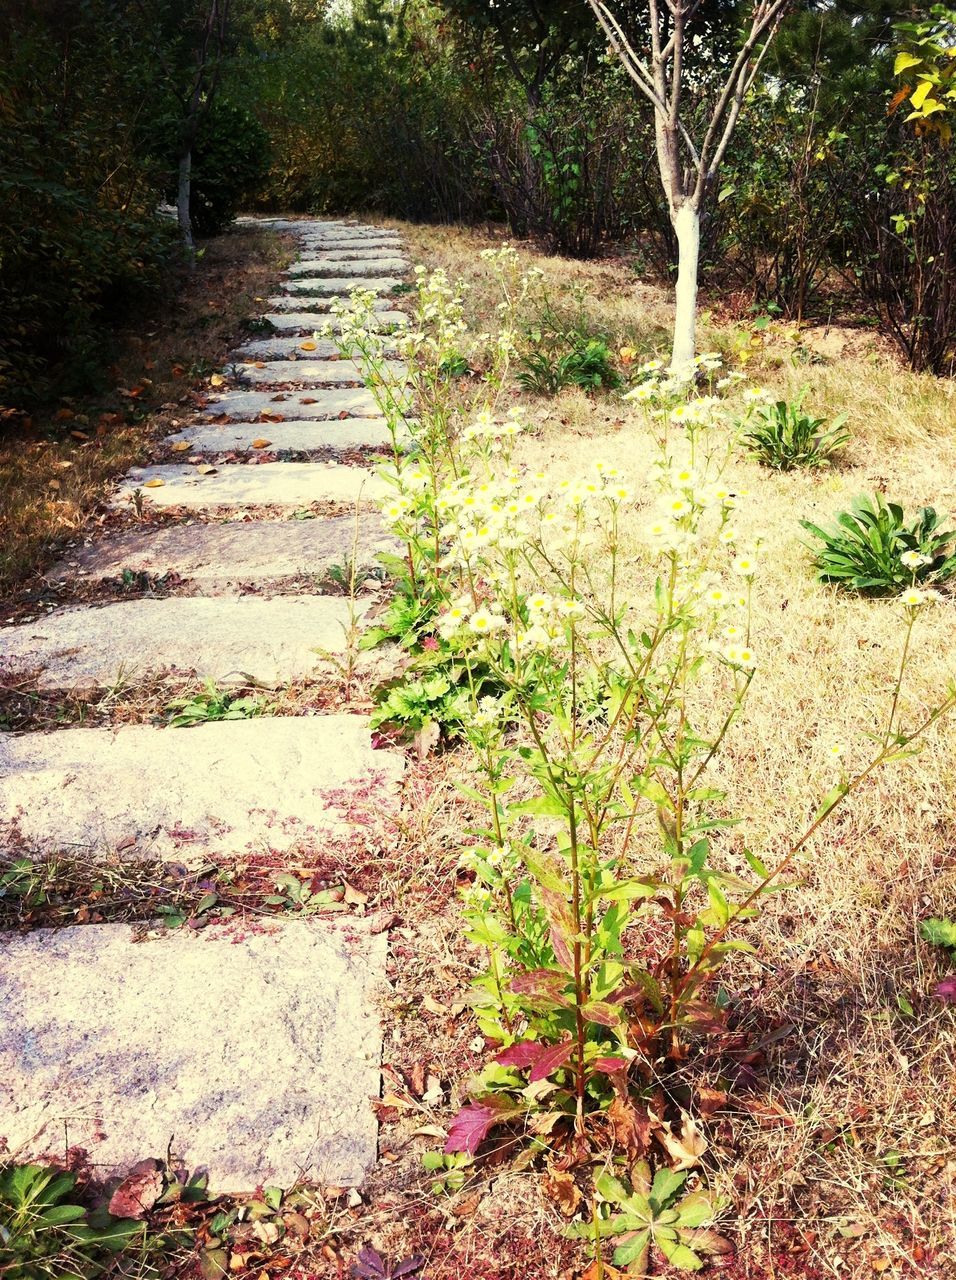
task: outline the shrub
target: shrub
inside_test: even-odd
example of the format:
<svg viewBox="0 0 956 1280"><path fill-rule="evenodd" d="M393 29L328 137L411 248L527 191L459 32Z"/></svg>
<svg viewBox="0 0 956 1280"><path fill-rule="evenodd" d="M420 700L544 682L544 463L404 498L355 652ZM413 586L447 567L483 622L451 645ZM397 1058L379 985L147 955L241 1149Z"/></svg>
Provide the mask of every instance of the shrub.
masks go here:
<svg viewBox="0 0 956 1280"><path fill-rule="evenodd" d="M270 151L268 136L251 111L218 97L209 114L204 118L194 151L190 211L194 232L200 236L213 236L222 231L233 219L245 200L259 185L267 173Z"/></svg>
<svg viewBox="0 0 956 1280"><path fill-rule="evenodd" d="M798 468L816 469L827 465L832 455L846 444L851 436L845 427L846 415L841 413L827 428L825 419L812 417L803 411L802 402L808 388L804 388L796 402L782 400L757 406L740 424L744 428L743 440L754 457L764 465L776 470L786 471Z"/></svg>
<svg viewBox="0 0 956 1280"><path fill-rule="evenodd" d="M853 501L850 511L838 513L835 527L826 530L806 520L800 522L822 545L813 548L818 580L870 595L892 594L914 584L945 580L956 572L955 530L943 528L943 518L931 507L924 507L917 517L907 522L902 508L876 495L872 498L862 495Z"/></svg>

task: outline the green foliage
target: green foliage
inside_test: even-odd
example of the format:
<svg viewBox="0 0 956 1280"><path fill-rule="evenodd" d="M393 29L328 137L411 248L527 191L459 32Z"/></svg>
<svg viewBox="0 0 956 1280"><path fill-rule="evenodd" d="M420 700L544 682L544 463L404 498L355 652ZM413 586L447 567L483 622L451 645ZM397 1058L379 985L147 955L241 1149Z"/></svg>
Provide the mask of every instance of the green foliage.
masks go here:
<svg viewBox="0 0 956 1280"><path fill-rule="evenodd" d="M921 922L920 931L922 938L930 944L942 947L948 950L953 958L956 959L956 921L942 918L930 918Z"/></svg>
<svg viewBox="0 0 956 1280"><path fill-rule="evenodd" d="M764 465L778 471L788 471L796 468L817 469L828 464L832 455L848 442L850 435L845 427L846 415L841 413L828 427L825 419L812 417L803 410L802 402L808 388L804 388L795 403L782 400L757 406L739 425L743 428L742 438L752 455Z"/></svg>
<svg viewBox="0 0 956 1280"><path fill-rule="evenodd" d="M602 1201L597 1217L590 1223L574 1224L565 1231L572 1238L610 1240L616 1242L613 1260L615 1266L628 1268L628 1276L641 1277L648 1275L651 1247L657 1247L671 1265L679 1270L696 1271L703 1267L705 1256L730 1253L733 1245L708 1225L729 1203L707 1192L695 1191L681 1195L688 1174L664 1168L658 1171L652 1179L647 1161L638 1161L628 1182L604 1171L595 1177L595 1188Z"/></svg>
<svg viewBox="0 0 956 1280"><path fill-rule="evenodd" d="M573 334L569 335L572 343L571 349L558 355L541 350L531 351L520 358L516 379L524 389L539 394L553 395L570 386L587 390L614 389L620 385L621 379L612 362L612 353L604 338Z"/></svg>
<svg viewBox="0 0 956 1280"><path fill-rule="evenodd" d="M264 714L267 708L264 701L251 696L237 696L221 689L213 679L206 679L200 692L172 699L167 706L167 712L171 713L168 721L171 727L186 727L214 721L246 719Z"/></svg>
<svg viewBox="0 0 956 1280"><path fill-rule="evenodd" d="M75 1201L76 1175L55 1168L11 1164L0 1170L0 1272L11 1280L39 1280L42 1276L57 1280L88 1280L114 1272L116 1255L133 1246L142 1246L146 1240L145 1227L137 1221L113 1217L104 1210L90 1212Z"/></svg>
<svg viewBox="0 0 956 1280"><path fill-rule="evenodd" d="M822 546L813 546L814 562L819 580L869 595L885 595L895 593L912 584L942 581L956 573L956 552L953 548L956 530L946 528L944 520L932 507L924 507L917 516L908 521L899 505L885 502L881 495L870 497L863 495L854 500L849 511L839 513L835 526L826 530L806 520L800 522Z"/></svg>
<svg viewBox="0 0 956 1280"><path fill-rule="evenodd" d="M102 336L106 319L145 290L155 288L175 240L174 229L156 213L163 177L148 147L149 109L158 94L158 71L142 41L132 7L103 0L70 0L58 5L17 0L6 7L0 34L0 315L0 405L31 408L63 387L74 391L97 390L102 367Z"/></svg>
<svg viewBox="0 0 956 1280"><path fill-rule="evenodd" d="M219 96L202 121L193 154L190 214L195 234L212 237L222 231L233 219L244 203L260 186L268 171L270 151L268 135L254 114L248 108Z"/></svg>

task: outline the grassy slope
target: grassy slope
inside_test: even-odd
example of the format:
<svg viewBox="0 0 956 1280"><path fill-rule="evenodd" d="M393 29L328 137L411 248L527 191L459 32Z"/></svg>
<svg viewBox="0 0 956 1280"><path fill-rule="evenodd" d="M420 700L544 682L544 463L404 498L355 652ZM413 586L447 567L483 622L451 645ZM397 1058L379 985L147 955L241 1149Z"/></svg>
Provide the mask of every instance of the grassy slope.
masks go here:
<svg viewBox="0 0 956 1280"><path fill-rule="evenodd" d="M742 1214L741 1228L759 1255L767 1237L766 1216L798 1219L808 1240L805 1270L780 1274L872 1274L871 1267L940 1266L956 1261L956 1076L953 1016L925 994L942 961L917 938L920 919L956 911L956 732L951 722L933 731L916 761L888 768L811 844L796 888L777 899L756 930L761 963L739 968L753 1029L793 1028L769 1049L768 1094L737 1100L732 1142L714 1145L722 1179ZM908 374L878 337L849 330L791 332L777 325L747 365L756 382L792 398L807 383L807 405L825 415L847 411L854 439L839 464L826 473L776 475L741 457L732 477L750 495L737 523L742 539L763 538L754 644L761 659L745 717L731 734L719 773L732 812L743 815L748 843L770 857L800 831L829 780L822 750L833 739L847 744L849 764L867 759L866 733L883 728L900 649L902 622L894 604L843 597L813 582L798 520L828 518L858 493L878 489L911 509L925 504L956 511L956 384ZM580 476L599 457L621 464L638 484L651 450L646 420L617 402L570 391L553 400L522 397L542 430L523 447L525 461L554 472ZM592 264L550 259L520 245L524 262L542 267L554 302L614 339L655 355L666 354L670 311L666 292L636 281L622 262ZM468 281L470 320L479 330L494 325L494 297L476 250L494 241L472 230L407 227L413 257ZM913 721L956 675L953 599L921 619L904 701ZM704 318L701 346L733 351L741 332ZM902 1177L892 1184L884 1158L903 1152ZM631 564L633 591L647 593L648 571ZM837 1229L843 1219L860 1235L848 1240ZM634 536L643 518L639 509L631 518Z"/></svg>

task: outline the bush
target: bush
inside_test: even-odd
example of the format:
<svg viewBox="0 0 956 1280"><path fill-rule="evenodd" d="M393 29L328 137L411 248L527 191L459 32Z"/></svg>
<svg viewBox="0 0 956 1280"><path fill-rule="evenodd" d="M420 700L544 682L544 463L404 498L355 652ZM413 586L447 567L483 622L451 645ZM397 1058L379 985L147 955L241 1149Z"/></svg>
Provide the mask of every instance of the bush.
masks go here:
<svg viewBox="0 0 956 1280"><path fill-rule="evenodd" d="M194 233L199 236L212 236L221 232L233 219L244 203L260 185L268 171L270 152L269 137L254 115L249 110L219 97L202 122L193 156L190 214Z"/></svg>
<svg viewBox="0 0 956 1280"><path fill-rule="evenodd" d="M914 584L943 581L956 573L956 553L953 549L956 530L942 528L943 518L931 507L924 507L916 518L907 522L899 505L885 502L880 495L870 498L864 495L853 500L850 511L838 514L836 527L826 530L808 521L800 522L823 546L813 548L818 580L870 595L893 594Z"/></svg>
<svg viewBox="0 0 956 1280"><path fill-rule="evenodd" d="M816 469L827 465L832 455L846 444L850 437L845 427L846 414L839 415L827 429L825 419L812 417L802 410L802 400L808 388L804 388L796 402L792 403L783 400L758 406L738 424L744 428L742 439L752 455L764 465L776 470L787 471L797 468Z"/></svg>

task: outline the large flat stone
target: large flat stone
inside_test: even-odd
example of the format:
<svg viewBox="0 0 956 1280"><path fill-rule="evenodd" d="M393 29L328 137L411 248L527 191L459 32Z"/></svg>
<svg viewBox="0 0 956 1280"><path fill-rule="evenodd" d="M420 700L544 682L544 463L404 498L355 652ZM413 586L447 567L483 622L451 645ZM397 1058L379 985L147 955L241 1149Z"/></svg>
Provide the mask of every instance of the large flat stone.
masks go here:
<svg viewBox="0 0 956 1280"><path fill-rule="evenodd" d="M243 363L236 366L234 372L236 377L251 383L274 384L296 382L330 386L345 385L361 386L364 382L362 368L358 362L348 359L316 359L303 353L302 358L271 362Z"/></svg>
<svg viewBox="0 0 956 1280"><path fill-rule="evenodd" d="M194 454L216 454L225 452L328 451L338 452L356 449L391 450L392 438L384 418L349 418L324 421L297 421L265 424L257 423L228 423L187 429L167 438L164 444L189 443ZM254 441L267 438L269 445L253 450Z"/></svg>
<svg viewBox="0 0 956 1280"><path fill-rule="evenodd" d="M306 339L296 336L275 336L269 338L259 339L245 343L233 353L235 358L243 362L292 358L298 359L321 360L339 355L339 349L334 340L325 338L313 339ZM314 350L302 351L302 341L308 341L314 345ZM389 358L395 358L394 350Z"/></svg>
<svg viewBox="0 0 956 1280"><path fill-rule="evenodd" d="M409 260L393 255L389 256L368 254L361 256L335 256L331 254L326 257L315 257L303 258L291 266L286 274L291 277L314 275L315 276L333 275L356 277L361 283L361 277L381 275L404 275L410 268Z"/></svg>
<svg viewBox="0 0 956 1280"><path fill-rule="evenodd" d="M311 334L324 328L327 323L334 332L340 331L343 323L337 317L312 311L292 310L285 312L280 310L265 313L264 317L280 333L293 331L300 334ZM408 316L401 311L384 309L379 311L379 324L384 328L389 330L406 326L408 322Z"/></svg>
<svg viewBox="0 0 956 1280"><path fill-rule="evenodd" d="M269 921L226 929L212 925L199 935L186 928L137 942L129 925L99 925L39 931L0 943L0 997L4 1012L0 1043L0 1133L20 1155L62 1157L65 1145L84 1147L101 1176L120 1175L145 1156L165 1159L168 1146L190 1171L207 1170L211 1193L251 1191L262 1185L288 1186L302 1178L333 1186L359 1185L376 1159L377 1125L370 1101L380 1093L381 1030L376 1005L384 975L386 940L356 925Z"/></svg>
<svg viewBox="0 0 956 1280"><path fill-rule="evenodd" d="M404 248L399 240L392 237L372 240L366 239L311 243L303 246L303 257L291 266L290 271L299 268L307 259L305 255L312 255L317 264L323 262L331 256L343 262L363 261L371 257L396 257L405 262Z"/></svg>
<svg viewBox="0 0 956 1280"><path fill-rule="evenodd" d="M129 683L166 668L224 681L246 676L270 685L312 675L319 661L317 647L337 654L345 649L350 606L346 598L310 595L225 599L178 597L137 599L95 607L70 607L57 610L36 621L0 629L0 670L15 674L42 668L38 683L42 688L107 687Z"/></svg>
<svg viewBox="0 0 956 1280"><path fill-rule="evenodd" d="M130 858L151 856L196 862L207 852L240 853L249 849L286 850L300 841L312 845L350 833L347 798L362 788L372 792L376 806L390 804L404 765L399 752L372 751L367 719L361 716L333 715L309 717L264 717L177 728L140 725L111 729L72 729L0 738L0 819L17 831L17 838L43 850L71 845L106 852L122 843Z"/></svg>
<svg viewBox="0 0 956 1280"><path fill-rule="evenodd" d="M296 279L287 279L282 286L288 292L294 294L337 295L347 295L354 289L360 288L381 294L388 293L403 281L396 277L381 276L364 278L359 281L352 277L320 277Z"/></svg>
<svg viewBox="0 0 956 1280"><path fill-rule="evenodd" d="M334 389L312 388L304 390L290 391L277 400L271 391L233 391L208 402L203 412L208 417L225 416L234 421L255 421L263 415L275 420L333 419L343 415L358 417L378 417L382 412L371 392L364 388L348 388Z"/></svg>
<svg viewBox="0 0 956 1280"><path fill-rule="evenodd" d="M124 572L162 575L173 571L208 594L222 594L249 585L278 584L284 581L323 577L331 568L350 564L354 553L361 570L373 566L379 545L387 544L378 516L367 514L358 517L346 516L323 519L214 524L186 524L115 533L70 553L45 575L49 582L60 583L81 576L95 581L120 577Z"/></svg>
<svg viewBox="0 0 956 1280"><path fill-rule="evenodd" d="M243 465L222 466L214 474L202 475L192 466L169 464L133 469L114 495L114 505L128 505L135 491L140 489L142 502L159 507L182 506L197 509L224 507L272 506L302 508L317 502L349 504L373 502L385 492L384 482L370 472L359 468L331 463L278 462L255 466ZM151 481L162 480L162 487L143 488Z"/></svg>
<svg viewBox="0 0 956 1280"><path fill-rule="evenodd" d="M329 316L333 302L349 303L348 291L340 292L337 296L322 297L303 295L278 295L267 299L267 315L272 312L292 311L319 316ZM381 297L373 300L372 309L377 312L391 312L396 309L396 299ZM321 328L325 320L319 320L314 324L314 328Z"/></svg>

